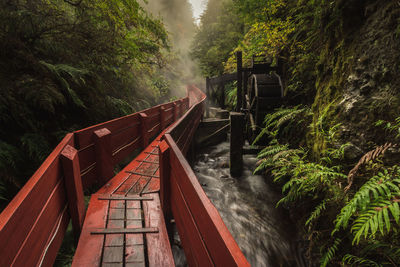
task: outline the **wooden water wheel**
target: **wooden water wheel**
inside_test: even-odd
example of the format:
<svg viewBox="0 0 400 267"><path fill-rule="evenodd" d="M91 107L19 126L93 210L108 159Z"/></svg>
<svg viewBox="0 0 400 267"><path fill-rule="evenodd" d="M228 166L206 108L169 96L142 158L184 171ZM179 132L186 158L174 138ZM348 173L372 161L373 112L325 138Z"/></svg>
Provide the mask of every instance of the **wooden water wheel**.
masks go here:
<svg viewBox="0 0 400 267"><path fill-rule="evenodd" d="M271 112L274 109L280 106L283 95L283 89L282 84L280 78L277 74L273 72L269 74L252 74L249 79L250 85L246 94L246 106L247 112L249 141L253 141L260 131L260 127L263 127L263 122L266 114Z"/></svg>

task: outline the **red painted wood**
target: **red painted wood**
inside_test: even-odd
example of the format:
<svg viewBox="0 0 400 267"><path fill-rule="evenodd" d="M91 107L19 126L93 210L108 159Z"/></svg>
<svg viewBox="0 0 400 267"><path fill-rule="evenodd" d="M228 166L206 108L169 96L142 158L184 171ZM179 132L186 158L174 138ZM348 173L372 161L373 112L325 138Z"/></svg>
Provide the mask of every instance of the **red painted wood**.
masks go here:
<svg viewBox="0 0 400 267"><path fill-rule="evenodd" d="M172 173L171 182L171 204L172 210L181 240L189 265L190 266L214 266L213 262L210 256L206 246L203 240L203 238L191 213L187 203L184 198L176 179Z"/></svg>
<svg viewBox="0 0 400 267"><path fill-rule="evenodd" d="M149 196L153 197L154 201L143 201L143 206L145 222L145 227L158 227L158 233L145 233L146 238L148 258L148 262L150 267L159 267L166 266L164 267L175 266L174 262L170 244L169 242L168 235L164 220L163 214L160 206L160 202L159 197L157 193L149 194Z"/></svg>
<svg viewBox="0 0 400 267"><path fill-rule="evenodd" d="M95 146L96 160L96 171L99 182L104 184L105 183L114 176L113 167L112 151L111 144L111 132L107 128L103 128L98 130L94 131L93 136Z"/></svg>
<svg viewBox="0 0 400 267"><path fill-rule="evenodd" d="M51 233L46 243L46 249L42 253L40 257L40 261L42 261L42 266L52 266L57 256L70 220L68 209L65 209L63 213L61 213L57 219L57 224L51 229Z"/></svg>
<svg viewBox="0 0 400 267"><path fill-rule="evenodd" d="M159 145L159 153L160 175L160 198L161 206L163 210L165 217L170 217L170 212L171 214L170 207L170 172L171 174L170 165L169 148L168 144L164 141L162 141Z"/></svg>
<svg viewBox="0 0 400 267"><path fill-rule="evenodd" d="M148 115L147 115L144 113L140 113L141 129L142 143L142 147L145 148L148 146L149 142L149 138L148 129L149 131L148 124Z"/></svg>
<svg viewBox="0 0 400 267"><path fill-rule="evenodd" d="M161 129L165 129L167 123L166 118L166 107L162 106L160 109L160 127Z"/></svg>
<svg viewBox="0 0 400 267"><path fill-rule="evenodd" d="M99 266L101 258L103 246L104 239L104 235L91 235L91 232L96 230L101 229L106 227L106 223L108 206L108 200L100 200L97 198L101 195L94 194L91 198L89 206L87 211L86 216L77 249L73 259L72 266L80 267L83 266Z"/></svg>
<svg viewBox="0 0 400 267"><path fill-rule="evenodd" d="M61 178L58 183L47 200L47 202L43 205L41 213L35 218L36 220L25 239L11 265L18 266L34 266L40 261L40 257L43 251L46 247L46 243L51 235L51 229L58 224L58 219L60 214L63 213L67 205L66 194L64 184L64 182ZM17 231L14 235L18 234ZM5 249L9 247L7 245Z"/></svg>
<svg viewBox="0 0 400 267"><path fill-rule="evenodd" d="M59 155L66 145L73 145L73 134L68 134L53 151L20 191L3 211L0 215L0 266L9 266L13 260L32 228L48 199L61 178L61 165L59 161Z"/></svg>
<svg viewBox="0 0 400 267"><path fill-rule="evenodd" d="M86 128L75 132L75 136L77 148L79 150L93 143L92 135L94 131L99 130L103 128L107 128L113 133L117 133L128 126L133 125L139 122L139 116L138 112L133 114L119 118Z"/></svg>
<svg viewBox="0 0 400 267"><path fill-rule="evenodd" d="M172 175L181 189L185 200L189 207L195 221L214 263L219 266L225 264L229 266L249 266L249 264L222 220L217 210L207 197L202 189L188 163L170 135L166 134L165 138L171 150L170 157Z"/></svg>
<svg viewBox="0 0 400 267"><path fill-rule="evenodd" d="M111 141L113 152L114 153L126 145L138 138L140 139L140 133L141 135L140 126L140 122L139 120L134 124L133 124L129 127L121 130L118 132L112 132L112 139Z"/></svg>
<svg viewBox="0 0 400 267"><path fill-rule="evenodd" d="M83 190L80 172L80 169L78 155L78 151L74 148L69 145L67 145L61 153L61 159L64 172L64 177L67 194L69 212L71 216L75 239L78 241L80 233L82 228L85 215L85 207Z"/></svg>

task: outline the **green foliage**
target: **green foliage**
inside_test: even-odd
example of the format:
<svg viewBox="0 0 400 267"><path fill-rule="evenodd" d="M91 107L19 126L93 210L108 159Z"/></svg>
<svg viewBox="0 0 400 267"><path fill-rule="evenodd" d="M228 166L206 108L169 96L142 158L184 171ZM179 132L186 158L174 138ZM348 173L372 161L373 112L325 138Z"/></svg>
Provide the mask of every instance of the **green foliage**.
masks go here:
<svg viewBox="0 0 400 267"><path fill-rule="evenodd" d="M234 4L232 0L226 0L222 1L216 0L209 0L206 9L201 17L200 26L193 40L191 52L192 57L198 61L203 74L205 76L213 77L222 74L224 71L224 63L229 57L231 52L238 44L243 37L243 23L236 12Z"/></svg>
<svg viewBox="0 0 400 267"><path fill-rule="evenodd" d="M288 139L292 139L294 135L290 135L294 129L298 129L303 127L309 123L312 114L309 108L298 105L292 108L280 108L276 110L272 113L267 114L264 120L265 127L261 131L253 143L255 143L259 140L265 135L274 138L278 137L283 138L284 135ZM298 133L301 135L301 132Z"/></svg>
<svg viewBox="0 0 400 267"><path fill-rule="evenodd" d="M0 127L0 180L6 188L6 198L10 199L26 181L65 133L149 107L167 99L172 86L171 63L172 59L168 35L161 20L153 17L135 0L121 0L99 1L91 0L73 1L23 0L21 1L1 1L0 9L0 123L6 127Z"/></svg>
<svg viewBox="0 0 400 267"><path fill-rule="evenodd" d="M331 246L329 247L324 255L323 254L321 258L320 265L322 267L326 267L329 263L333 259L336 252L337 252L342 241L340 238L336 238Z"/></svg>
<svg viewBox="0 0 400 267"><path fill-rule="evenodd" d="M342 209L336 219L335 232L341 228L346 229L351 221L351 232L354 234L353 243L358 244L361 238L375 237L378 230L382 236L389 234L392 227L392 217L397 225L399 224L400 212L399 204L400 192L399 183L400 185L400 168L397 166L390 170L386 169L370 179L356 192L354 196Z"/></svg>

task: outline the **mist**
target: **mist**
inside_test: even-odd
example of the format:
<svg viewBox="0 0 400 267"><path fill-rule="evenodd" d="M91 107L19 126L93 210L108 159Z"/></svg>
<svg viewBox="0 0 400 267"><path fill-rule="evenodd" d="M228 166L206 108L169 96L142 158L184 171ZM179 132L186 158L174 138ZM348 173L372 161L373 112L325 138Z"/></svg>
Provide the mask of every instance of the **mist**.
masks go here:
<svg viewBox="0 0 400 267"><path fill-rule="evenodd" d="M201 87L205 80L201 77L199 68L193 61L189 55L191 44L197 28L193 14L192 7L188 0L150 0L147 4L142 1L142 6L154 16L162 19L169 34L174 56L172 70L166 71L164 73L170 80L174 80L174 84L178 84L178 88L171 88L171 95L174 96L179 97L183 96L186 92L185 88L187 84L195 84Z"/></svg>

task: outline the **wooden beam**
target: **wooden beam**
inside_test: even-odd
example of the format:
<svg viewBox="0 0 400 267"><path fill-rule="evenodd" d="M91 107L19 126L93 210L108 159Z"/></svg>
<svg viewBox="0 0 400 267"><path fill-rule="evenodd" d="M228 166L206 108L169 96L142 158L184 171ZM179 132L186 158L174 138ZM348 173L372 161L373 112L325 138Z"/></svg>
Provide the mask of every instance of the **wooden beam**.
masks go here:
<svg viewBox="0 0 400 267"><path fill-rule="evenodd" d="M154 227L150 227L148 228L109 228L101 229L94 231L91 232L91 234L127 234L146 233L158 233L158 228Z"/></svg>
<svg viewBox="0 0 400 267"><path fill-rule="evenodd" d="M69 212L71 217L75 241L77 244L82 229L85 216L85 210L84 197L81 177L80 172L80 168L78 155L78 151L68 144L61 152L61 160L65 179L64 180L67 193L68 204Z"/></svg>
<svg viewBox="0 0 400 267"><path fill-rule="evenodd" d="M151 197L133 196L127 196L121 195L123 196L113 195L105 195L103 196L99 196L98 199L101 200L136 200L150 201L154 199Z"/></svg>
<svg viewBox="0 0 400 267"><path fill-rule="evenodd" d="M220 76L216 77L210 78L209 79L210 84L215 85L222 83L225 83L237 80L237 73L233 73L229 74L224 74Z"/></svg>

